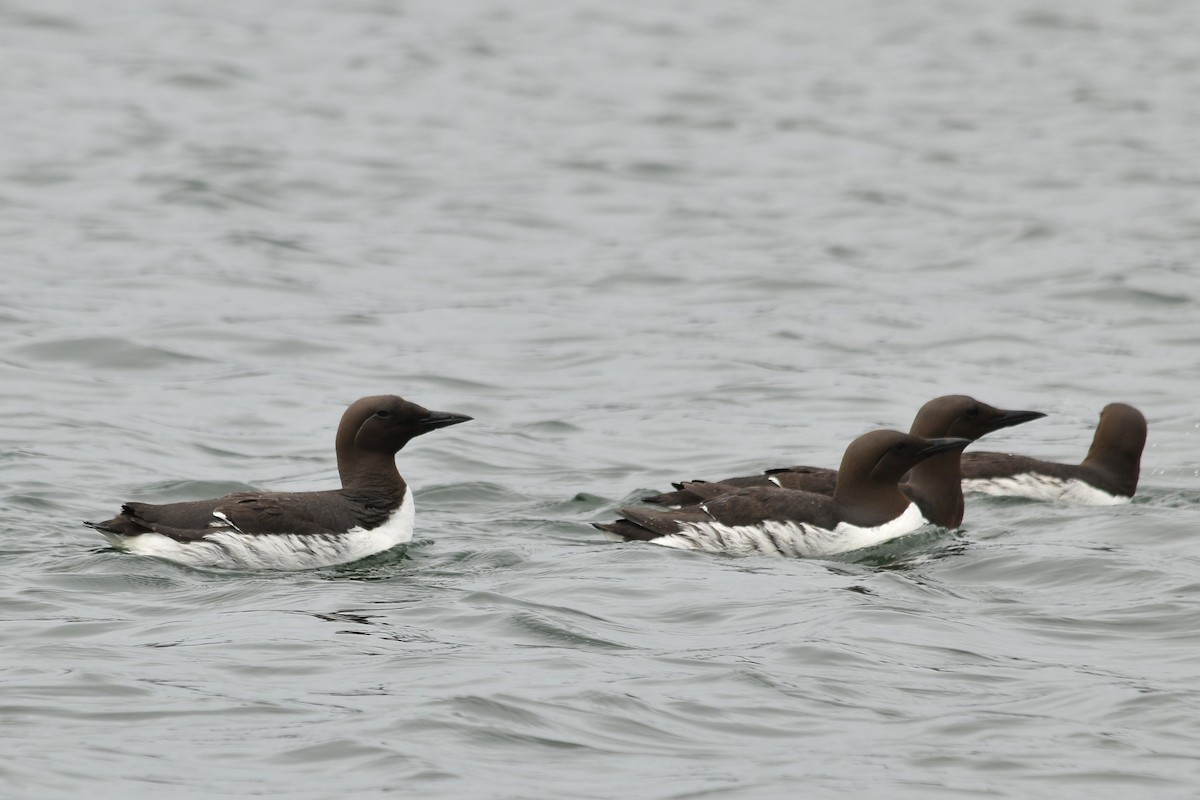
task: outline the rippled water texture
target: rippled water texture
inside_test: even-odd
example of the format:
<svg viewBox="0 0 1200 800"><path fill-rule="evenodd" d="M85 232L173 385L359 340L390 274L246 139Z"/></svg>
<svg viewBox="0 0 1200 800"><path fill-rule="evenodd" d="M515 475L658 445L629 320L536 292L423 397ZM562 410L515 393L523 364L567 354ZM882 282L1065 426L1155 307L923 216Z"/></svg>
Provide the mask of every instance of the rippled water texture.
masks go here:
<svg viewBox="0 0 1200 800"><path fill-rule="evenodd" d="M203 2L20 0L0 4L4 120L0 153L0 505L0 794L9 797L419 797L424 798L1193 797L1200 782L1200 513L1197 390L1200 361L1200 16L1187 0L741 2ZM834 464L850 438L876 425L906 428L923 401L953 391L1051 416L992 436L987 446L1069 461L1083 457L1101 406L1119 399L1144 409L1152 428L1133 505L1095 509L971 497L961 533L930 532L833 562L716 557L604 540L586 524L668 481L799 463ZM409 548L341 568L294 574L209 573L111 551L78 521L111 515L122 500L178 501L257 486L296 491L334 485L333 429L350 400L385 391L477 420L416 440L398 461L416 491L418 538Z"/></svg>

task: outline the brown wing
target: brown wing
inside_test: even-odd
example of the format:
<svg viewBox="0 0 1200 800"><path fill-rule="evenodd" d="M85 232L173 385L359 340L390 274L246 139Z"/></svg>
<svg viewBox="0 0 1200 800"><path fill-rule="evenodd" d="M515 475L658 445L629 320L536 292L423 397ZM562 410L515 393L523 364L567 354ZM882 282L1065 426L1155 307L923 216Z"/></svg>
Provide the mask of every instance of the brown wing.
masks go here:
<svg viewBox="0 0 1200 800"><path fill-rule="evenodd" d="M768 470L765 474L768 479L774 479L779 487L832 496L836 485L837 475L837 470L807 466L793 466L785 468Z"/></svg>
<svg viewBox="0 0 1200 800"><path fill-rule="evenodd" d="M372 529L383 522L391 512L390 508L375 507L358 498L336 491L293 493L238 493L211 500L158 505L141 503L126 503L117 517L91 526L126 535L155 532L183 541L193 541L219 530L235 530L247 534L298 534L302 535L340 533L359 525Z"/></svg>
<svg viewBox="0 0 1200 800"><path fill-rule="evenodd" d="M152 532L162 533L182 541L199 539L212 530L210 524L220 521L212 515L220 504L232 498L251 495L247 493L230 495L222 498L159 505L134 502L123 504L121 513L111 519L98 523L87 523L93 528L131 536Z"/></svg>
<svg viewBox="0 0 1200 800"><path fill-rule="evenodd" d="M729 526L756 525L768 520L802 522L829 529L836 527L837 519L832 499L825 496L771 486L742 489L720 495L705 501L698 506L676 511L652 511L636 508L622 508L622 518L612 523L596 524L595 527L618 534L627 539L648 540L679 532L683 523L691 522L710 523L715 522Z"/></svg>
<svg viewBox="0 0 1200 800"><path fill-rule="evenodd" d="M962 479L983 479L1005 477L1032 472L1057 478L1068 479L1076 476L1078 470L1076 466L1053 463L1019 455L985 451L981 452L964 452L960 460Z"/></svg>
<svg viewBox="0 0 1200 800"><path fill-rule="evenodd" d="M722 487L726 492L744 488L758 488L781 487L832 495L837 471L813 467L797 466L771 469L757 475L734 477L712 482L702 481L690 481L672 484L677 491L644 497L643 502L666 506L689 506L713 495L707 491L698 492L691 489L692 485L698 483L710 487Z"/></svg>
<svg viewBox="0 0 1200 800"><path fill-rule="evenodd" d="M809 492L776 487L743 489L705 502L701 506L713 520L725 525L755 525L765 520L801 522L831 529L837 525L837 516L832 498Z"/></svg>

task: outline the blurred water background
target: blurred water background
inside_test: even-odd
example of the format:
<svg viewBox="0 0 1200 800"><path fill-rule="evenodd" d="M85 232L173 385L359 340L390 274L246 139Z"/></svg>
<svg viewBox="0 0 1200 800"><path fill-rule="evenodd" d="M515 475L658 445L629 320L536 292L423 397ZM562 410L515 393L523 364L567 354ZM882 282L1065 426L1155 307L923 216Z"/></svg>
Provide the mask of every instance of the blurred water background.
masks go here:
<svg viewBox="0 0 1200 800"><path fill-rule="evenodd" d="M226 0L0 1L0 688L0 796L371 798L1194 797L1200 785L1200 408L1200 16L1188 0L718 2ZM1118 399L1139 406L1151 421L1140 494L1130 506L1094 509L971 497L962 532L934 531L833 562L716 557L606 541L587 525L675 478L716 477L793 463L835 464L848 440L874 426L906 428L922 402L949 392L1052 416L990 437L985 446L1063 460L1082 459L1102 405ZM292 575L197 571L112 551L78 520L105 518L124 500L186 500L249 487L300 490L334 486L333 430L349 401L388 392L477 420L418 440L398 458L419 502L414 544L355 565Z"/></svg>

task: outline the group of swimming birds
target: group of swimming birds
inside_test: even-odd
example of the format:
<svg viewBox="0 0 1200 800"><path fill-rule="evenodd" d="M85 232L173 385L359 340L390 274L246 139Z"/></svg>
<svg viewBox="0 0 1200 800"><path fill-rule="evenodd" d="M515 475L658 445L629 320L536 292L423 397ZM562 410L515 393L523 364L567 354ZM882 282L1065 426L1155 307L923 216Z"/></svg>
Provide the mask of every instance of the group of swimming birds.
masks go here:
<svg viewBox="0 0 1200 800"><path fill-rule="evenodd" d="M593 525L619 540L651 542L676 548L735 554L760 553L793 557L823 557L876 545L931 525L951 529L962 525L965 491L1099 505L1128 502L1136 491L1147 432L1145 417L1134 407L1117 402L1104 407L1087 457L1078 465L1060 464L999 452L962 452L969 444L989 433L1044 417L1043 412L1001 410L964 395L932 399L918 411L909 433L878 429L856 438L846 449L838 470L800 465L767 470L760 475L677 483L674 491L643 498L660 509L624 508L618 521ZM84 523L101 532L113 546L194 566L240 569L304 569L348 563L412 540L414 515L412 492L396 468L395 455L412 439L430 431L471 420L468 415L431 411L394 395L363 397L345 411L336 436L340 490L288 493L242 492L210 500L165 504L127 503L112 520Z"/></svg>

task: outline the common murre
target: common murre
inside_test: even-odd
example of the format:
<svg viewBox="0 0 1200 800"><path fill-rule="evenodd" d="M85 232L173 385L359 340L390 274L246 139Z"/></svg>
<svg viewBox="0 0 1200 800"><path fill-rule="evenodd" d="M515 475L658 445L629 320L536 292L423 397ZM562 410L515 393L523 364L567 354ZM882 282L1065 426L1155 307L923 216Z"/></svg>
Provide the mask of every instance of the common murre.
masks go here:
<svg viewBox="0 0 1200 800"><path fill-rule="evenodd" d="M344 412L335 438L341 489L290 493L237 493L214 499L157 505L134 502L123 504L121 513L107 521L83 523L101 532L113 546L141 555L151 555L194 566L240 569L305 569L351 562L412 540L414 517L412 492L396 468L395 455L412 439L430 431L473 419L461 414L431 411L394 395L363 397Z"/></svg>
<svg viewBox="0 0 1200 800"><path fill-rule="evenodd" d="M1138 409L1123 403L1111 403L1102 410L1089 451L1083 461L1078 465L1049 462L1029 457L997 452L964 453L961 462L964 491L1000 496L1015 496L1043 500L1070 502L1087 505L1111 505L1129 502L1136 492L1140 474L1140 461L1147 437L1147 424L1144 416Z"/></svg>
<svg viewBox="0 0 1200 800"><path fill-rule="evenodd" d="M670 547L735 554L762 553L781 556L822 557L875 545L917 530L927 523L918 506L899 490L899 479L919 462L943 453L960 453L971 441L962 437L929 439L881 429L856 438L845 451L832 496L773 486L742 488L723 493L711 483L700 491L714 490L718 493L694 507L675 511L653 511L636 508L621 508L622 518L612 523L592 523L598 528L626 540L643 540Z"/></svg>

